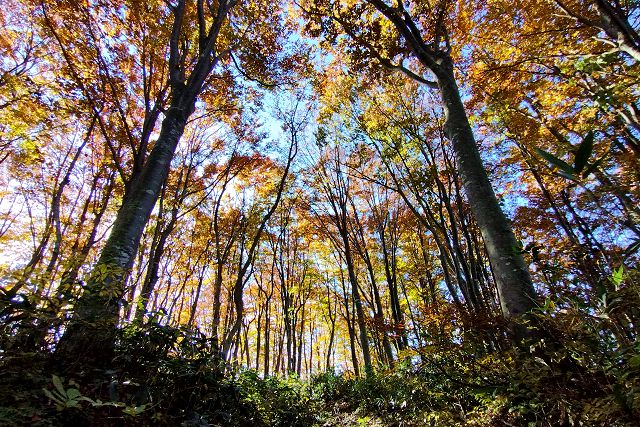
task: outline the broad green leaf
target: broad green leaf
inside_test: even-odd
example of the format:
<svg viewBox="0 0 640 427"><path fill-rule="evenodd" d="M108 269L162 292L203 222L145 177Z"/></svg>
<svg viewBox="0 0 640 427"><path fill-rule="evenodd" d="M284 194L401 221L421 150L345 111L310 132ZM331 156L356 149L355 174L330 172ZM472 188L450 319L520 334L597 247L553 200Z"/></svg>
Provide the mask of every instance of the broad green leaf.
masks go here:
<svg viewBox="0 0 640 427"><path fill-rule="evenodd" d="M56 375L52 375L52 382L55 387L57 390L62 396L66 396L67 394L65 389L60 378Z"/></svg>
<svg viewBox="0 0 640 427"><path fill-rule="evenodd" d="M569 175L572 175L574 171L572 167L568 164L562 160L551 154L541 149L537 148L535 150L539 155L561 171Z"/></svg>
<svg viewBox="0 0 640 427"><path fill-rule="evenodd" d="M575 154L574 167L575 173L579 174L585 167L592 153L593 149L594 135L593 131L589 131L582 141Z"/></svg>
<svg viewBox="0 0 640 427"><path fill-rule="evenodd" d="M591 173L595 171L598 166L603 162L606 156L606 154L605 154L587 168L581 175L583 179L588 177Z"/></svg>
<svg viewBox="0 0 640 427"><path fill-rule="evenodd" d="M71 388L67 390L66 394L68 398L74 400L79 398L80 396L81 398L81 394L79 390L74 388Z"/></svg>

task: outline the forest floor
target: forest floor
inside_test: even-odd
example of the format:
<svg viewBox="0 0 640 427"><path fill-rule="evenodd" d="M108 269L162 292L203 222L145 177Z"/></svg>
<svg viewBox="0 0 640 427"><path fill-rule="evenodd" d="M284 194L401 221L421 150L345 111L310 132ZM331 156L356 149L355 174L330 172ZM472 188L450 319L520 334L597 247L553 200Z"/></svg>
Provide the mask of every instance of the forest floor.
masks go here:
<svg viewBox="0 0 640 427"><path fill-rule="evenodd" d="M156 325L124 332L120 339L112 365L106 368L61 365L49 351L0 351L0 426L35 426L104 427L121 426L330 427L352 426L389 427L536 426L625 427L637 426L640 415L640 343L611 349L593 348L588 335L568 336L561 346L546 344L531 351L515 348L481 352L473 345L441 346L431 351L426 348L392 367L381 367L361 377L335 372L318 373L309 378L264 376L255 370L233 369L219 359L204 340Z"/></svg>
<svg viewBox="0 0 640 427"><path fill-rule="evenodd" d="M322 427L360 426L375 427L385 427L389 426L389 423L385 423L382 419L374 415L361 413L364 412L358 408L354 411L350 411L347 405L337 403L322 414L323 422Z"/></svg>

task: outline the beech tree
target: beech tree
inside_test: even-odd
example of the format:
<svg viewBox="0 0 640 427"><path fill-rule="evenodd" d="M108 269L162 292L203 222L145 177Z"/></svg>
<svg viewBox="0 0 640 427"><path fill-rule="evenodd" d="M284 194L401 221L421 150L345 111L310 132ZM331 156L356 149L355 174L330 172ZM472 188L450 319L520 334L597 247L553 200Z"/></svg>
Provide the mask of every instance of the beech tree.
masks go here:
<svg viewBox="0 0 640 427"><path fill-rule="evenodd" d="M172 21L165 48L168 53L165 71L168 86L162 88L156 99L160 103L166 90L168 101L167 107L163 112L163 105L154 103L145 116L144 129L150 130L155 128L154 122L159 119L161 110L164 116L161 123L158 138L140 167L139 173L132 178L108 239L97 263L93 268L85 290L74 310L74 315L57 347L57 353L62 360L75 360L84 353L91 360L108 359L113 345L115 330L127 275L132 266L141 236L168 174L173 155L201 93L211 85L211 74L222 60L229 61L235 47L234 32L230 23L230 13L237 6L235 1L221 1L215 4L201 0L195 1L179 0L165 4L170 13L164 16ZM236 15L240 26L243 18L248 19L244 25L251 27L256 17L251 9L241 8ZM272 31L278 31L278 25L268 28ZM267 64L253 66L259 70ZM272 46L267 52L275 50L278 46Z"/></svg>
<svg viewBox="0 0 640 427"><path fill-rule="evenodd" d="M101 368L120 363L113 350L130 352L130 334L179 336L161 357L197 342L200 360L221 359L226 373L237 368L255 369L262 376L311 376L324 370L377 380L371 373L465 353L456 366L512 365L533 347L539 356L565 339L565 329L593 338L594 353L611 351L614 366L633 361L639 316L635 283L640 245L639 122L636 2L590 1L455 1L306 0L293 4L223 0L79 1L57 0L9 0L0 13L0 328L0 360L21 352L54 355L70 371L77 361ZM563 376L581 362L569 355L558 362L543 359L551 371ZM532 347L516 345L524 338L536 339L541 324L550 335ZM531 329L513 326L539 320Z"/></svg>
<svg viewBox="0 0 640 427"><path fill-rule="evenodd" d="M362 351L365 370L368 373L372 371L372 361L370 349L366 315L362 298L359 279L357 273L352 246L350 216L351 218L350 194L352 190L349 176L345 169L345 154L342 148L335 142L330 142L331 145L320 151L318 182L317 186L321 189L323 198L318 201L323 205L322 211L330 220L339 235L332 237L332 241L346 267L359 333L360 344ZM319 141L322 147L323 142Z"/></svg>
<svg viewBox="0 0 640 427"><path fill-rule="evenodd" d="M528 270L523 258L517 249L518 245L509 221L503 212L485 171L454 72L454 49L460 49L450 37L449 25L454 25L456 17L451 12L452 2L416 3L390 5L381 0L345 3L309 2L301 6L309 20L306 30L309 34L335 41L342 32L350 39L346 43L354 52L353 61L370 70L369 61L378 63L380 67L400 72L438 91L445 115L445 133L452 142L459 174L472 211L481 231L496 279L503 313L508 318L516 318L536 307L536 296ZM413 60L413 69L405 63Z"/></svg>

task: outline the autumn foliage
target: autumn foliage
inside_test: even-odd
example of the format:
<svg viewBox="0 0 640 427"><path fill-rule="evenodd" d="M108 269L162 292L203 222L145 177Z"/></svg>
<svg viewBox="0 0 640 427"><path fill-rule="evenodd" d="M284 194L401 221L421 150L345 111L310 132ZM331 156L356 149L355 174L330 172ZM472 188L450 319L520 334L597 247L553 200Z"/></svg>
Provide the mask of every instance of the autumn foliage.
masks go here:
<svg viewBox="0 0 640 427"><path fill-rule="evenodd" d="M640 276L638 265L640 250L640 44L638 3L608 0L472 1L305 0L292 2L218 0L110 1L4 0L0 9L0 387L0 425L324 425L631 426L640 416Z"/></svg>

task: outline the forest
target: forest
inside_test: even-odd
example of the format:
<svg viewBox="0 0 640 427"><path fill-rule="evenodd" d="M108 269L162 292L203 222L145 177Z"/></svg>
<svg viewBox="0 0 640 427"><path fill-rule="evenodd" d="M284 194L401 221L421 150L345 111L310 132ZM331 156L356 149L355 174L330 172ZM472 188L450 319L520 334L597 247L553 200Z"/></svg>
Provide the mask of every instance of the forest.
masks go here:
<svg viewBox="0 0 640 427"><path fill-rule="evenodd" d="M628 0L0 0L0 426L636 426L640 414L640 1Z"/></svg>

